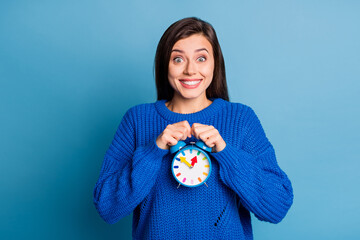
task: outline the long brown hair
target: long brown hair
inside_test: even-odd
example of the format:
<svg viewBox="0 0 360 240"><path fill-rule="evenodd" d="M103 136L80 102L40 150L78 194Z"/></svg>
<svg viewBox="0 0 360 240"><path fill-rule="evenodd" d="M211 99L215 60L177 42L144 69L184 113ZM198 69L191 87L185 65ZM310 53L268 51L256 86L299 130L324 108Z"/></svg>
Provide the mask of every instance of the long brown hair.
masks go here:
<svg viewBox="0 0 360 240"><path fill-rule="evenodd" d="M194 34L201 34L206 37L213 47L214 57L214 70L212 82L206 90L206 94L207 98L220 98L229 101L226 79L224 58L214 29L212 25L196 17L191 17L182 19L172 24L163 34L158 44L155 59L155 77L157 92L157 99L160 100L162 99L171 100L174 94L174 91L169 82L168 77L168 69L171 51L175 43L179 40L190 36Z"/></svg>

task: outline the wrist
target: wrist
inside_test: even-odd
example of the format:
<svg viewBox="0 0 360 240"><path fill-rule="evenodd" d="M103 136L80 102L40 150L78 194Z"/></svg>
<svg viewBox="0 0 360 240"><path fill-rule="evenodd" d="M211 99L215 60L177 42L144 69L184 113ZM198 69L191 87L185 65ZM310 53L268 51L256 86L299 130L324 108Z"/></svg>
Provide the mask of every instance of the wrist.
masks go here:
<svg viewBox="0 0 360 240"><path fill-rule="evenodd" d="M222 151L226 146L226 145L225 141L223 141L221 142L216 144L215 147L212 148L212 152L216 152L214 153Z"/></svg>
<svg viewBox="0 0 360 240"><path fill-rule="evenodd" d="M158 137L156 140L156 145L160 148L164 150L168 150L169 148L169 146L168 145L163 143Z"/></svg>

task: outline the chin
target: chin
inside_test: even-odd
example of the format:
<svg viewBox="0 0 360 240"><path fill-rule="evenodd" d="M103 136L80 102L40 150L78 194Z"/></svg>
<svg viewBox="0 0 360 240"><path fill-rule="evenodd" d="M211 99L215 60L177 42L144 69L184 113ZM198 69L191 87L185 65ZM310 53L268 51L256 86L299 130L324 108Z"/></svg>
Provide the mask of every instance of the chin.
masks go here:
<svg viewBox="0 0 360 240"><path fill-rule="evenodd" d="M196 99L201 97L201 94L182 94L182 96L181 94L182 98L189 99L187 100L192 99Z"/></svg>

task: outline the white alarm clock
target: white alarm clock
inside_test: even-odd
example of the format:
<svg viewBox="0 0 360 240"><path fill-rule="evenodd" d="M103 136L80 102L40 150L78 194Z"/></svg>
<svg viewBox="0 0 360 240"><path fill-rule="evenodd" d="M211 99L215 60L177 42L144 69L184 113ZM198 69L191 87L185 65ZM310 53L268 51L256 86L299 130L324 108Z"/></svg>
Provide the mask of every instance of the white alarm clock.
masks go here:
<svg viewBox="0 0 360 240"><path fill-rule="evenodd" d="M170 148L171 153L176 153L174 157L171 165L171 169L174 177L178 183L184 186L189 187L196 187L200 186L205 183L207 187L206 180L210 177L211 171L211 161L209 156L206 152L211 152L211 148L205 145L203 141L194 142L190 142L190 145L186 145L186 143L182 141L178 141L178 143Z"/></svg>

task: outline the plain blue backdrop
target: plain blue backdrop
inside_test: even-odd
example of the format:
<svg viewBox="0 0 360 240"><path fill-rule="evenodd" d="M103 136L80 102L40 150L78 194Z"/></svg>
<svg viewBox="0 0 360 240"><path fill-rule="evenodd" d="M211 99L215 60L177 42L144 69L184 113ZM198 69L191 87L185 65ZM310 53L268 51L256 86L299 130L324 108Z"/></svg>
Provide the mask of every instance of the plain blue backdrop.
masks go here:
<svg viewBox="0 0 360 240"><path fill-rule="evenodd" d="M252 215L254 239L358 239L360 235L359 221L360 209L359 175L360 119L359 106L360 78L360 2L355 0L325 0L223 1L130 1L82 1L1 0L0 7L0 203L0 239L131 239L131 214L113 225L108 225L97 214L92 201L92 191L98 176L104 155L126 110L133 105L157 101L153 72L153 64L156 47L161 36L169 25L183 17L196 16L210 22L216 30L224 54L231 101L244 103L252 107L259 117L267 135L275 148L279 165L288 175L294 187L294 204L283 221L277 225L259 221Z"/></svg>

